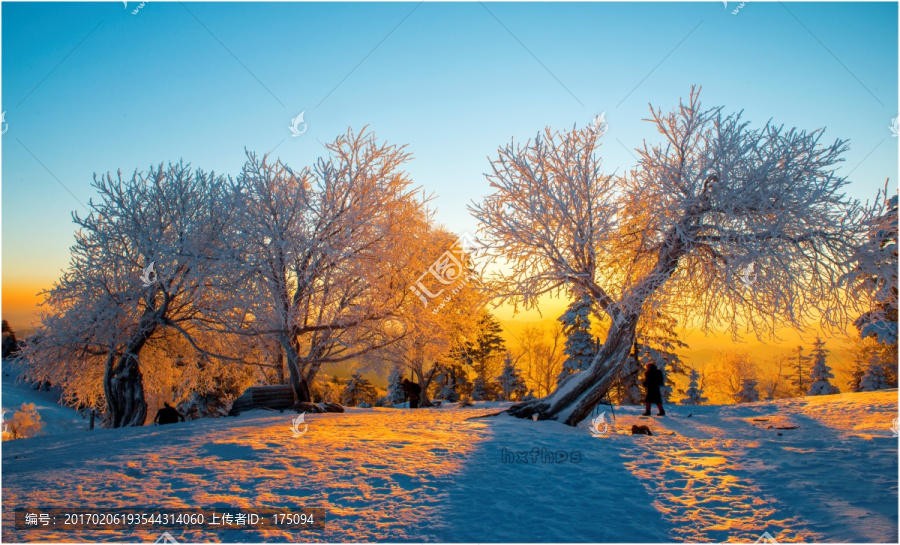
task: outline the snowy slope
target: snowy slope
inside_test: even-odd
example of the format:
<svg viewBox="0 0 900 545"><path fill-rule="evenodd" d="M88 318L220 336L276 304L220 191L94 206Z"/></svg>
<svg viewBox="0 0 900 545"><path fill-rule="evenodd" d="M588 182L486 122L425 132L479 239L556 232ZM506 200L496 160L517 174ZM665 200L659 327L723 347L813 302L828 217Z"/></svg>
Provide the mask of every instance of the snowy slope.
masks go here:
<svg viewBox="0 0 900 545"><path fill-rule="evenodd" d="M636 407L616 408L617 419L604 436L593 437L585 421L580 428L503 416L466 420L493 409L350 409L344 414L305 415L309 431L296 439L291 432L291 414L255 411L233 418L198 421L169 426L86 432L90 436L67 434L16 441L3 444L3 539L7 541L155 540L160 531L23 532L12 529L12 509L26 505L74 507L322 507L328 512L325 530L316 532L191 530L172 533L180 541L335 541L566 542L755 541L766 530L779 541L897 542L898 442L889 429L897 413L897 394L894 390L719 407L670 407L668 418L640 418ZM630 436L631 423L649 424L655 436Z"/></svg>
<svg viewBox="0 0 900 545"><path fill-rule="evenodd" d="M58 404L59 393L51 391L40 391L32 389L30 385L25 383L16 383L16 378L19 371L14 365L4 363L2 367L2 395L0 395L0 404L4 413L4 418L11 418L15 411L19 409L23 403L33 403L44 424L43 434L54 435L62 433L72 433L87 432L87 422L76 410Z"/></svg>

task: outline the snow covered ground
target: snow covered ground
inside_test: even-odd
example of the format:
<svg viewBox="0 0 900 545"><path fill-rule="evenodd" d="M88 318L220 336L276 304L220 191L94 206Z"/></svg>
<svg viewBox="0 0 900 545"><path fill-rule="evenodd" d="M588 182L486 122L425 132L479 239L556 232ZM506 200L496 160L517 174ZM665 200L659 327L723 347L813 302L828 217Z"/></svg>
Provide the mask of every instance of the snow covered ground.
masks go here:
<svg viewBox="0 0 900 545"><path fill-rule="evenodd" d="M897 390L728 406L668 407L666 418L641 418L637 407L619 408L606 434L595 438L585 422L578 428L501 416L469 420L473 416L498 410L494 407L423 409L350 409L344 414L306 415L307 433L293 438L290 413L255 411L237 417L122 430L71 431L2 444L3 521L3 541L154 541L162 531L15 531L12 510L18 506L95 507L231 507L249 509L267 507L324 508L327 513L324 530L297 532L270 530L261 532L196 530L169 532L179 541L323 541L576 542L755 541L767 530L777 541L896 542L898 538L898 440L889 429L897 413ZM653 437L630 435L632 423L650 425Z"/></svg>
<svg viewBox="0 0 900 545"><path fill-rule="evenodd" d="M39 391L32 389L30 384L15 381L19 370L14 366L4 362L2 380L2 409L5 419L11 418L23 403L34 403L35 407L44 423L44 433L51 435L88 430L88 421L71 408L58 405L59 391ZM95 424L99 427L99 421Z"/></svg>

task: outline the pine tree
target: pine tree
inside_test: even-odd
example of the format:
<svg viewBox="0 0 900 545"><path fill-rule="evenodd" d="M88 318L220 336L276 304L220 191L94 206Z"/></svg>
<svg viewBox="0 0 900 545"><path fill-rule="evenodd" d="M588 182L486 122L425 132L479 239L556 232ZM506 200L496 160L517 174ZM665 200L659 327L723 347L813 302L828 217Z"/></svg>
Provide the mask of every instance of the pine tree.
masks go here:
<svg viewBox="0 0 900 545"><path fill-rule="evenodd" d="M651 310L642 315L640 325L637 330L633 355L637 353L637 359L640 363L640 370L632 386L636 385L639 390L643 377L643 370L648 363L654 363L663 372L664 384L659 390L664 401L668 402L675 387L675 375L686 375L685 368L676 352L678 349L687 348L687 344L680 340L675 330L677 324L676 320L657 311Z"/></svg>
<svg viewBox="0 0 900 545"><path fill-rule="evenodd" d="M835 377L831 372L831 368L826 365L826 359L828 352L825 348L825 343L821 338L817 338L810 355L812 362L812 367L810 377L810 386L807 395L829 395L839 393L839 390L828 381Z"/></svg>
<svg viewBox="0 0 900 545"><path fill-rule="evenodd" d="M854 323L859 330L861 338L873 337L880 343L896 347L898 340L898 290L897 286L898 268L898 197L895 195L885 201L882 215L875 218L868 225L868 241L860 246L855 257L857 265L854 275L855 291L865 295L871 302L871 309L860 316Z"/></svg>
<svg viewBox="0 0 900 545"><path fill-rule="evenodd" d="M595 355L595 340L590 330L591 326L590 318L594 311L593 299L587 294L582 294L569 304L568 309L557 319L563 326L563 332L566 337L564 352L566 357L558 380L567 375L587 368L593 360Z"/></svg>
<svg viewBox="0 0 900 545"><path fill-rule="evenodd" d="M703 397L703 389L698 385L699 381L699 374L695 369L691 369L690 374L690 379L688 388L682 392L686 397L681 400L681 404L688 405L700 405L708 401L707 397Z"/></svg>
<svg viewBox="0 0 900 545"><path fill-rule="evenodd" d="M860 387L859 391L877 391L888 387L884 374L883 364L875 351L873 351L870 357L868 366L860 382Z"/></svg>
<svg viewBox="0 0 900 545"><path fill-rule="evenodd" d="M794 369L795 373L792 382L795 391L795 395L799 396L803 396L807 394L809 382L808 378L810 373L807 370L807 365L809 361L809 357L803 355L803 347L798 345L796 352L796 357L794 361Z"/></svg>
<svg viewBox="0 0 900 545"><path fill-rule="evenodd" d="M757 380L747 378L742 381L742 390L734 395L736 403L750 403L759 401L759 393L757 389Z"/></svg>
<svg viewBox="0 0 900 545"><path fill-rule="evenodd" d="M5 359L16 354L18 351L18 343L14 332L7 321L8 320L2 319L2 346L2 358Z"/></svg>
<svg viewBox="0 0 900 545"><path fill-rule="evenodd" d="M485 383L492 377L487 376L489 362L494 355L505 350L505 342L501 336L502 327L493 315L486 311L482 311L476 326L476 335L474 341L468 341L463 344L459 359L472 367L478 377L484 379Z"/></svg>
<svg viewBox="0 0 900 545"><path fill-rule="evenodd" d="M388 404L391 405L399 404L403 402L405 398L405 393L402 386L402 371L399 365L395 365L392 369L389 375L386 395Z"/></svg>
<svg viewBox="0 0 900 545"><path fill-rule="evenodd" d="M486 382L481 376L475 378L473 385L473 388L471 398L474 401L487 401L490 397L488 388Z"/></svg>
<svg viewBox="0 0 900 545"><path fill-rule="evenodd" d="M616 388L618 403L624 405L642 405L644 398L642 387L642 383L643 369L633 356L628 357L625 364L622 369L616 384Z"/></svg>
<svg viewBox="0 0 900 545"><path fill-rule="evenodd" d="M504 367L498 381L500 387L502 400L506 401L510 401L514 399L521 400L527 391L525 382L521 375L520 371L515 367L511 354L507 351L504 362Z"/></svg>
<svg viewBox="0 0 900 545"><path fill-rule="evenodd" d="M861 354L857 352L851 372L851 380L847 383L851 392L859 392L861 387L861 380L865 373L866 369L863 363L863 358Z"/></svg>
<svg viewBox="0 0 900 545"><path fill-rule="evenodd" d="M341 396L342 404L348 406L355 406L361 403L365 402L372 405L377 397L377 391L374 386L357 371L353 373L347 382Z"/></svg>

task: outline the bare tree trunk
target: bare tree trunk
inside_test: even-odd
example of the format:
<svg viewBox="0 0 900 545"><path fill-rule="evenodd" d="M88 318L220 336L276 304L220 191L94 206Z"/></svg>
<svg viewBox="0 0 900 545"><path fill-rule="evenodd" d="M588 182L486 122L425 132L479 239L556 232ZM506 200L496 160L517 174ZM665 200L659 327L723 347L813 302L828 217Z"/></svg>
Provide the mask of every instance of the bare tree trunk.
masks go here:
<svg viewBox="0 0 900 545"><path fill-rule="evenodd" d="M308 381L300 365L300 361L298 350L286 335L282 334L279 339L284 351L291 384L298 402L311 402L311 395Z"/></svg>
<svg viewBox="0 0 900 545"><path fill-rule="evenodd" d="M285 370L284 359L284 355L280 348L276 356L275 367L276 365L276 379L279 384L286 384Z"/></svg>
<svg viewBox="0 0 900 545"><path fill-rule="evenodd" d="M112 428L143 426L147 415L147 406L143 389L143 379L138 358L141 349L158 327L158 320L155 312L147 312L140 320L138 330L126 344L123 353L117 357L115 350L111 349L107 359L104 380L104 389Z"/></svg>

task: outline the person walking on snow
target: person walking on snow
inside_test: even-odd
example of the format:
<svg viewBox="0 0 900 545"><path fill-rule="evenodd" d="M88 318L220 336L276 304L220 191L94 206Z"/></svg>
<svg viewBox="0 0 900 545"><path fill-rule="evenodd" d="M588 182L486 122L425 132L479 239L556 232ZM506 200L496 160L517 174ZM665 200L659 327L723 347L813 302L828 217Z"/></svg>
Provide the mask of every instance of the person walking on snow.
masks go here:
<svg viewBox="0 0 900 545"><path fill-rule="evenodd" d="M649 362L646 367L645 378L643 383L646 390L646 408L643 416L651 416L651 404L656 404L659 411L657 416L665 416L665 412L662 405L662 400L660 391L660 387L664 384L664 377L662 371L653 362Z"/></svg>
<svg viewBox="0 0 900 545"><path fill-rule="evenodd" d="M163 408L159 409L154 419L154 422L160 425L173 423L177 423L179 420L183 422L184 418L178 411L167 402L165 402Z"/></svg>
<svg viewBox="0 0 900 545"><path fill-rule="evenodd" d="M420 398L421 388L418 384L412 382L405 378L402 385L404 391L406 395L409 399L409 408L418 408Z"/></svg>

